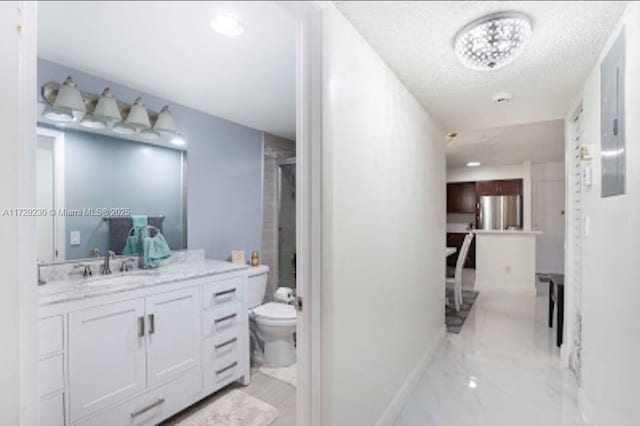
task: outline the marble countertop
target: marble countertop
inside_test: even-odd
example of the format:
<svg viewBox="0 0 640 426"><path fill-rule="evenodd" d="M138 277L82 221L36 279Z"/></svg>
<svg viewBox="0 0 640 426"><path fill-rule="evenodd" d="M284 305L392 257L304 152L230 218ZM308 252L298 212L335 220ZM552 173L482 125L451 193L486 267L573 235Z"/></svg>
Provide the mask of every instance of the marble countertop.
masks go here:
<svg viewBox="0 0 640 426"><path fill-rule="evenodd" d="M474 233L479 234L490 234L511 235L538 235L542 234L542 231L536 230L473 230Z"/></svg>
<svg viewBox="0 0 640 426"><path fill-rule="evenodd" d="M63 278L48 282L38 287L39 304L43 306L57 303L62 303L120 292L134 290L146 287L173 283L185 280L209 276L248 269L249 265L243 265L211 259L202 259L183 263L175 263L162 266L156 269L137 269L132 271L102 276L95 276L91 278Z"/></svg>

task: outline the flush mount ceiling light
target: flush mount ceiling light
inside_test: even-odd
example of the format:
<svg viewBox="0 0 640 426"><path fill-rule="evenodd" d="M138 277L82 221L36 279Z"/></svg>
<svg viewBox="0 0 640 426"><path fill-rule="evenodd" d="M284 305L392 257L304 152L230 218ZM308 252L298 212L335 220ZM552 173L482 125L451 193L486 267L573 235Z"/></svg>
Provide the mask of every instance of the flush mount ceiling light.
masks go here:
<svg viewBox="0 0 640 426"><path fill-rule="evenodd" d="M232 14L226 13L219 13L214 16L210 23L211 28L216 32L223 35L230 36L236 36L241 35L244 31L244 27L240 19L236 16Z"/></svg>
<svg viewBox="0 0 640 426"><path fill-rule="evenodd" d="M476 161L469 161L471 162L467 162L466 165L468 167L478 167L482 164L480 162Z"/></svg>
<svg viewBox="0 0 640 426"><path fill-rule="evenodd" d="M497 69L513 61L522 51L532 32L532 26L530 18L522 13L512 12L501 12L483 17L468 24L457 33L454 43L455 52L463 65L474 70L485 71Z"/></svg>

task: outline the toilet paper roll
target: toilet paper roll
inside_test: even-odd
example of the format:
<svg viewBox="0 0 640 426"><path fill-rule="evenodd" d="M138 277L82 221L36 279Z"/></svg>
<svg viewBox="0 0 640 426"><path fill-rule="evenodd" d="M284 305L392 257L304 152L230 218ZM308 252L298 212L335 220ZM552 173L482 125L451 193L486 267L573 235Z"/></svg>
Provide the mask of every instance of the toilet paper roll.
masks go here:
<svg viewBox="0 0 640 426"><path fill-rule="evenodd" d="M276 290L276 291L274 295L274 299L284 302L290 302L293 298L293 290L290 288L285 287L281 287Z"/></svg>

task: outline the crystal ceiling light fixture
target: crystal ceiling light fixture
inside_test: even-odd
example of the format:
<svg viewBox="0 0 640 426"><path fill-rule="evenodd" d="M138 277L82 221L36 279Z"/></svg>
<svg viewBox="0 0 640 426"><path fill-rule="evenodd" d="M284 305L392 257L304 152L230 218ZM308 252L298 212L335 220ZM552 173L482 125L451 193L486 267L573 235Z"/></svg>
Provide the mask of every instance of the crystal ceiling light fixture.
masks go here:
<svg viewBox="0 0 640 426"><path fill-rule="evenodd" d="M471 22L460 30L455 37L454 48L457 55L462 64L471 69L481 71L487 71L500 68L515 60L522 51L532 33L532 24L530 19L527 15L516 12L501 12L494 14L488 15Z"/></svg>

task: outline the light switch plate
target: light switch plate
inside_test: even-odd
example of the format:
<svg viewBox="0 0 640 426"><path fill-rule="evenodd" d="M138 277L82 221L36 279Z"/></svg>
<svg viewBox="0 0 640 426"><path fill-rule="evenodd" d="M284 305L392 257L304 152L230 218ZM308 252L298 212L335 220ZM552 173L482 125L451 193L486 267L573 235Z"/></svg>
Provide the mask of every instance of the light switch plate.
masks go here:
<svg viewBox="0 0 640 426"><path fill-rule="evenodd" d="M77 246L81 244L81 236L80 231L71 231L70 234L70 245L75 246Z"/></svg>

